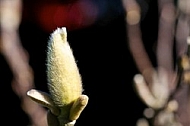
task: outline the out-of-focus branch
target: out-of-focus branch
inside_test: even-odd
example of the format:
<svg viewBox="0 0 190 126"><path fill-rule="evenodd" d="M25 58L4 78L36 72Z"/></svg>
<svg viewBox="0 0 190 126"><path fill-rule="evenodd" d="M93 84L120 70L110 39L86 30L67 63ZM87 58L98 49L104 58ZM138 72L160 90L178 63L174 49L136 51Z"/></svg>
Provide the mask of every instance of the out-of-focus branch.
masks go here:
<svg viewBox="0 0 190 126"><path fill-rule="evenodd" d="M188 17L182 14L182 15L180 14L178 18L176 29L176 37L175 35L176 40L177 56L178 58L184 54L185 52L186 54L187 49L187 45L186 40L189 35L190 32L189 29L190 31L189 26L190 28L189 24Z"/></svg>
<svg viewBox="0 0 190 126"><path fill-rule="evenodd" d="M137 67L140 72L141 73L142 73L146 81L148 81L149 84L152 83L151 75L153 71L153 67L146 51L143 45L142 38L142 36L140 28L141 15L140 14L141 11L139 6L136 2L135 0L122 0L124 9L125 9L126 15L126 28L128 36L128 42L129 48L134 59Z"/></svg>
<svg viewBox="0 0 190 126"><path fill-rule="evenodd" d="M166 73L164 72L163 71L162 76L158 76L156 72L153 75L153 84L152 88L148 87L148 86L144 79L142 75L140 74L135 75L134 80L136 88L137 91L141 98L146 104L147 105L156 110L162 108L163 108L166 103L168 99L168 90L166 78Z"/></svg>
<svg viewBox="0 0 190 126"><path fill-rule="evenodd" d="M22 1L20 0L1 0L0 3L0 13L1 17L0 20L1 32L0 36L1 40L1 52L5 58L10 67L12 71L13 75L12 87L15 92L16 96L17 94L21 101L21 106L22 108L28 115L31 121L32 125L39 126L46 126L46 112L44 108L43 108L26 96L26 92L31 89L35 87L33 80L34 78L32 69L29 64L29 56L26 51L22 46L19 35L18 30L20 24L22 12Z"/></svg>
<svg viewBox="0 0 190 126"><path fill-rule="evenodd" d="M155 71L147 54L145 49L144 48L141 36L140 21L140 9L138 5L135 0L123 0L124 10L125 8L126 14L126 24L129 47L130 50L137 66L137 67L142 75L142 77L144 81L139 81L139 77L135 77L134 80L136 88L139 94L139 95L147 105L152 107L156 109L162 108L165 104L168 98L169 93L168 86L168 80L162 75L166 75L166 71L164 70L160 71L160 73L156 72ZM145 94L150 94L148 95L143 95ZM161 91L162 93L159 92Z"/></svg>
<svg viewBox="0 0 190 126"><path fill-rule="evenodd" d="M158 8L159 16L158 33L157 48L157 52L156 54L157 56L158 72L160 72L160 70L164 69L167 74L166 76L167 76L168 81L169 91L173 91L175 89L176 85L176 72L174 66L174 58L173 54L174 44L175 24L176 18L176 9L172 0L158 0ZM162 79L161 77L160 79Z"/></svg>
<svg viewBox="0 0 190 126"><path fill-rule="evenodd" d="M187 47L187 36L189 35L190 25L189 15L190 15L189 7L190 5L189 1L185 0L179 0L177 6L174 6L174 1L170 0L158 0L158 10L159 14L158 35L156 57L157 55L157 70L154 69L143 46L141 30L139 26L141 20L140 9L136 1L137 0L123 0L123 6L126 12L126 28L128 40L129 48L133 57L140 74L135 75L134 80L135 88L137 93L145 104L153 110L155 114L152 116L153 122L151 120L151 125L158 126L174 126L172 125L181 126L188 126L190 122L189 121L190 114L189 97L189 85L188 87L190 77L189 70L190 63L189 58L189 53ZM175 32L176 34L176 48L177 58L181 59L180 61L175 63L173 49L174 51L174 44ZM137 125L140 126L146 123L139 120ZM177 17L176 9L180 10ZM179 107L174 107L177 105ZM149 117L145 115L148 119Z"/></svg>

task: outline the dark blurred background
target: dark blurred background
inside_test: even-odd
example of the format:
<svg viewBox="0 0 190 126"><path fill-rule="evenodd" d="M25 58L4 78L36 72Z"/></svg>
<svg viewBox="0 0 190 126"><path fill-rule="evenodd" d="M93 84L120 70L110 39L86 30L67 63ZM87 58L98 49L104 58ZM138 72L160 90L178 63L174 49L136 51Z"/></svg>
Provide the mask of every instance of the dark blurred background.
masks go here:
<svg viewBox="0 0 190 126"><path fill-rule="evenodd" d="M125 12L123 8L121 0L53 0L23 0L23 9L22 20L19 29L19 33L23 47L28 51L29 58L29 62L34 72L34 81L37 89L48 92L47 88L46 69L46 52L47 44L50 34L58 27L67 27L68 40L75 56L83 81L84 92L83 93L89 96L89 103L82 113L80 117L77 121L76 126L102 125L122 125L135 126L137 120L143 116L143 111L146 106L141 101L135 92L133 86L133 77L138 71L128 48L125 17ZM20 101L17 95L16 96L11 87L12 73L4 57L1 54L0 58L1 88L1 114L3 118L1 118L1 123L8 125L27 126L29 123L27 116L20 107ZM142 6L142 18L141 25L144 44L153 63L155 62L154 50L154 46L157 36L157 25L158 21L157 14L157 1L153 0L137 0Z"/></svg>

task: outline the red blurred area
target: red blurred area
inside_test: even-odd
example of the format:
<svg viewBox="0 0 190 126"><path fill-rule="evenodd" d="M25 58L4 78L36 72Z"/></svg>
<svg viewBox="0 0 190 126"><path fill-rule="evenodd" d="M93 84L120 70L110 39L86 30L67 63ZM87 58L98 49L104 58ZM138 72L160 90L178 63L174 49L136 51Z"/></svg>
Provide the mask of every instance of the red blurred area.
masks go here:
<svg viewBox="0 0 190 126"><path fill-rule="evenodd" d="M96 4L91 1L87 0L73 0L68 2L64 2L54 1L55 2L49 1L29 2L26 3L23 7L23 20L31 20L40 25L40 27L49 32L51 32L58 27L63 27L61 26L67 27L68 30L73 30L83 28L92 24L96 21L98 13L98 9Z"/></svg>

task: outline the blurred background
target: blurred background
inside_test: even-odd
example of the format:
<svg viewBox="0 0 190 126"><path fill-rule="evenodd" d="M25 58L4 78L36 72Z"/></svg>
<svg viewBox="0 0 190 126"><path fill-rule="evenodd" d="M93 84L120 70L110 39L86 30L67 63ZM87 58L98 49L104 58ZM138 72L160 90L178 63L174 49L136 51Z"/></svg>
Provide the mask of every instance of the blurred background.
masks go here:
<svg viewBox="0 0 190 126"><path fill-rule="evenodd" d="M30 89L33 88L47 92L46 65L46 56L47 44L50 34L58 27L67 27L68 40L75 56L83 81L84 94L89 95L89 102L75 125L78 126L101 125L124 125L135 126L137 119L143 116L143 111L146 105L142 103L134 90L133 83L133 78L135 74L139 72L135 64L128 47L125 16L125 12L121 0L34 0L1 0L1 35L0 48L1 52L0 57L0 79L1 89L0 93L1 97L1 123L8 125L28 126L42 117L36 113L45 112L36 106L38 111L32 112L32 107L27 107L25 92ZM137 0L142 8L141 13L142 18L141 25L144 45L153 64L156 65L155 54L155 42L157 38L158 22L157 1L153 0ZM15 18L2 19L11 14L11 12L5 8L11 9L16 16L12 15ZM35 116L38 119L30 119ZM43 126L41 124L35 126Z"/></svg>

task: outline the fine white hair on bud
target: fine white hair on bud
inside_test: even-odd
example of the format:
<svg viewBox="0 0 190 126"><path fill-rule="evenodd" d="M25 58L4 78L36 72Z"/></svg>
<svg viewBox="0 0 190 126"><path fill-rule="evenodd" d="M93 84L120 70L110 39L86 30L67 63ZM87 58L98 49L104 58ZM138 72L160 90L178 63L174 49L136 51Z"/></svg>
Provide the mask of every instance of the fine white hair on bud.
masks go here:
<svg viewBox="0 0 190 126"><path fill-rule="evenodd" d="M82 81L73 53L67 40L67 32L65 27L61 27L63 28L57 28L50 36L50 38L48 42L47 51L47 72L47 76L48 86L49 92L50 94L40 91L34 89L28 90L27 94L32 100L48 108L51 111L48 111L47 116L48 126L73 126L83 110L86 106L88 102L88 96L82 94L83 89L82 86Z"/></svg>
<svg viewBox="0 0 190 126"><path fill-rule="evenodd" d="M67 32L65 27L61 27L63 28L58 28L51 34L50 39L48 43L47 54L47 70L48 88L52 97L53 100L56 106L60 107L65 106L70 106L82 93L82 84L81 77L79 73L79 70L75 61L72 50L71 49L67 40Z"/></svg>

